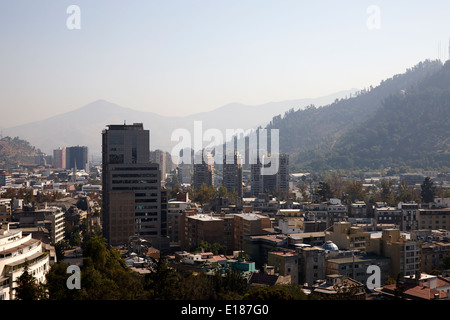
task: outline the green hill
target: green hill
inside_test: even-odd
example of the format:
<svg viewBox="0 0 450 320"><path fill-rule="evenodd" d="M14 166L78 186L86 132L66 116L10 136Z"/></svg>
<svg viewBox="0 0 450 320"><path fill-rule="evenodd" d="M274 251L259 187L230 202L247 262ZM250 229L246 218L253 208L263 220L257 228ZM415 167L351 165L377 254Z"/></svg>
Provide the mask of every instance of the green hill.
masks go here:
<svg viewBox="0 0 450 320"><path fill-rule="evenodd" d="M409 166L415 168L440 168L449 166L450 124L450 63L445 64L435 61L425 61L408 70L404 73L382 82L377 87L362 91L355 97L340 100L330 105L318 108L312 107L305 110L291 111L283 116L275 117L267 128L278 128L280 133L280 148L282 152L290 153L293 170L360 169L375 169L392 166Z"/></svg>

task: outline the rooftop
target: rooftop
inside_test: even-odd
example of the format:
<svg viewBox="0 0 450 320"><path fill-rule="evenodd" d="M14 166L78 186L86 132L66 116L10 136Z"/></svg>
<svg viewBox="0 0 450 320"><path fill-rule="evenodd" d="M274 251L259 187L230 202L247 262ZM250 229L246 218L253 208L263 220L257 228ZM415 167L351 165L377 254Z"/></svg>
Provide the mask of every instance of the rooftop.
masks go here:
<svg viewBox="0 0 450 320"><path fill-rule="evenodd" d="M206 214L198 214L190 216L189 216L186 218L194 219L202 221L222 221L223 219Z"/></svg>

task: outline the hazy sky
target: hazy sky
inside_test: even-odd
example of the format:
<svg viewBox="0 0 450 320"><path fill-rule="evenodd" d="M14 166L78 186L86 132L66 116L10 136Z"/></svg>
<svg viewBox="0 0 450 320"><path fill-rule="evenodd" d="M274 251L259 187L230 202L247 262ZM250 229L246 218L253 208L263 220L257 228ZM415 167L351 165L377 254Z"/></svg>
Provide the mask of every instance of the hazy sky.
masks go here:
<svg viewBox="0 0 450 320"><path fill-rule="evenodd" d="M342 90L368 87L405 70L426 59L447 59L450 33L450 1L369 1L235 0L94 0L46 0L0 0L0 127L6 127L44 118L78 108L98 99L104 99L117 104L139 110L146 110L165 115L184 115L211 110L232 102L254 105L269 102L322 96ZM80 7L80 17L66 12L70 4ZM81 29L68 29L67 19L73 24L79 21Z"/></svg>

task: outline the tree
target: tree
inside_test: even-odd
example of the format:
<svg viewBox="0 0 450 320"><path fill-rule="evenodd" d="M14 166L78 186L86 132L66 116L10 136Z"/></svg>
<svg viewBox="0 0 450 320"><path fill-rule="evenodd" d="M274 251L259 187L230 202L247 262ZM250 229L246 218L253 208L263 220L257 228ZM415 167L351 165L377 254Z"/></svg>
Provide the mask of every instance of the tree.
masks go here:
<svg viewBox="0 0 450 320"><path fill-rule="evenodd" d="M421 186L421 193L422 201L425 203L430 203L434 201L435 194L436 190L436 188L433 183L433 182L430 177L426 177L423 182Z"/></svg>
<svg viewBox="0 0 450 320"><path fill-rule="evenodd" d="M416 202L420 200L420 196L418 196L418 191L417 191L412 187L410 187L406 181L406 180L402 179L398 187L396 195L396 202L401 202L416 201Z"/></svg>
<svg viewBox="0 0 450 320"><path fill-rule="evenodd" d="M407 289L405 282L401 280L401 273L400 273L397 275L396 286L394 290L394 296L396 300L403 300L404 298L404 293Z"/></svg>
<svg viewBox="0 0 450 320"><path fill-rule="evenodd" d="M72 300L76 294L78 290L72 290L68 289L66 283L69 276L71 276L67 272L68 265L64 262L60 261L52 265L49 271L46 275L46 282L45 286L47 290L49 300Z"/></svg>
<svg viewBox="0 0 450 320"><path fill-rule="evenodd" d="M327 201L331 198L333 197L333 192L332 194L331 188L329 184L325 182L319 182L318 190L318 194L320 197L321 201Z"/></svg>
<svg viewBox="0 0 450 320"><path fill-rule="evenodd" d="M347 183L345 191L347 200L353 203L354 202L358 200L361 201L365 201L367 197L367 195L363 188L363 186L362 182L358 181L353 181L353 180Z"/></svg>
<svg viewBox="0 0 450 320"><path fill-rule="evenodd" d="M450 269L450 253L446 255L445 255L443 259L443 263L444 269Z"/></svg>
<svg viewBox="0 0 450 320"><path fill-rule="evenodd" d="M24 270L22 274L16 281L17 285L18 285L15 289L15 296L17 300L36 300L40 299L44 297L45 293L43 286L39 284L35 277L28 271L28 264L25 264Z"/></svg>
<svg viewBox="0 0 450 320"><path fill-rule="evenodd" d="M282 285L276 285L268 287L256 287L250 288L249 292L244 296L244 300L271 300L269 301L278 300L307 300L308 298L302 289L300 285L292 284L286 284Z"/></svg>
<svg viewBox="0 0 450 320"><path fill-rule="evenodd" d="M394 206L396 205L394 192L393 191L393 183L394 182L383 179L380 183L380 188L378 191L374 196L374 201L377 202L384 202L389 206Z"/></svg>

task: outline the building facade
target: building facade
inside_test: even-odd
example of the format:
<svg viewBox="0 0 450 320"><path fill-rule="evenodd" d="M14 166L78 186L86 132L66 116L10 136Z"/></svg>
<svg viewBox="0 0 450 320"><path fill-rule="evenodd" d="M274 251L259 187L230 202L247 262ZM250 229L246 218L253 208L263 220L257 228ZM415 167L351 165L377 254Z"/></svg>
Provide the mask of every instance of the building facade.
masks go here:
<svg viewBox="0 0 450 320"><path fill-rule="evenodd" d="M392 276L395 280L399 274L406 276L413 275L420 270L420 246L417 242L407 239L405 235L402 235L399 229L383 229L381 237L373 238L370 239L370 251L374 253L391 259L391 278Z"/></svg>
<svg viewBox="0 0 450 320"><path fill-rule="evenodd" d="M89 160L88 147L86 146L74 146L70 147L66 147L66 169L70 169L71 170L75 168L78 170L85 170L88 174L89 170Z"/></svg>
<svg viewBox="0 0 450 320"><path fill-rule="evenodd" d="M45 276L50 269L50 255L45 250L41 241L32 238L31 234L24 235L21 230L10 230L9 225L4 223L0 231L0 300L15 300L15 289L17 286L17 280L23 273L27 265L29 273L33 275L36 280L40 283L45 283Z"/></svg>
<svg viewBox="0 0 450 320"><path fill-rule="evenodd" d="M150 132L144 129L142 123L136 123L132 125L110 125L102 134L102 163L103 217L103 234L111 245L118 245L124 243L113 243L112 240L120 238L124 240L123 227L119 219L112 219L121 212L112 207L118 205L113 197L116 193L124 192L120 197L126 199L127 207L132 201L134 192L134 234L160 245L167 239L167 208L163 207L160 170L158 164L150 163L149 152ZM128 221L131 214L127 208L124 219ZM123 236L114 235L119 231ZM126 231L129 235L129 227Z"/></svg>
<svg viewBox="0 0 450 320"><path fill-rule="evenodd" d="M337 222L333 224L333 230L325 231L325 241L331 241L337 245L339 249L344 250L359 250L365 252L369 248L370 244L370 233L363 230L363 228L352 226L350 222Z"/></svg>
<svg viewBox="0 0 450 320"><path fill-rule="evenodd" d="M53 168L62 169L66 169L66 161L67 157L66 152L66 148L64 147L62 148L60 148L53 150L53 160L52 165L53 163Z"/></svg>
<svg viewBox="0 0 450 320"><path fill-rule="evenodd" d="M224 157L223 166L223 178L222 185L226 188L228 193L235 193L241 199L243 195L243 187L242 183L243 179L243 174L242 161L241 156L237 153L229 154Z"/></svg>
<svg viewBox="0 0 450 320"><path fill-rule="evenodd" d="M214 186L214 160L213 156L209 153L205 153L201 153L196 155L196 160L193 166L194 167L193 172L194 170L193 177L193 186L195 190L199 190L202 184L204 184L208 187L210 186Z"/></svg>

